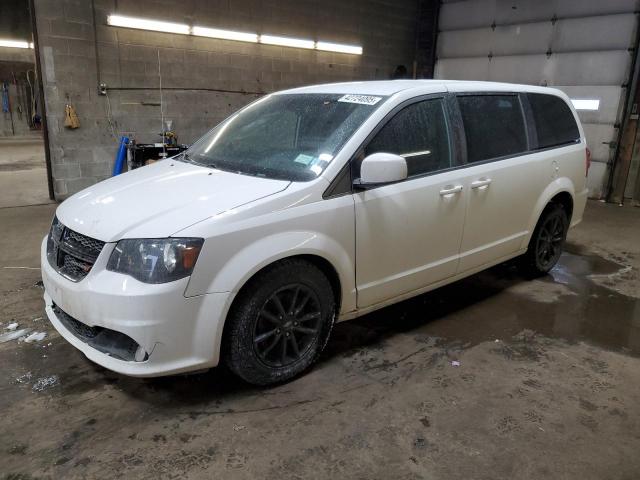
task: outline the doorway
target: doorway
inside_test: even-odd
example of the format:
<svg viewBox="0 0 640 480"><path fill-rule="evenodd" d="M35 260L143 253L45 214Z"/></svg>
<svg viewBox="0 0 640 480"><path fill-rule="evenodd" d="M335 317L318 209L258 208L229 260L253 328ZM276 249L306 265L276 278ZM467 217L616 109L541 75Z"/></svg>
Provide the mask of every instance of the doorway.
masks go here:
<svg viewBox="0 0 640 480"><path fill-rule="evenodd" d="M4 3L0 8L0 208L52 203L50 198L43 135L43 113L40 94L40 84L37 73L28 0Z"/></svg>

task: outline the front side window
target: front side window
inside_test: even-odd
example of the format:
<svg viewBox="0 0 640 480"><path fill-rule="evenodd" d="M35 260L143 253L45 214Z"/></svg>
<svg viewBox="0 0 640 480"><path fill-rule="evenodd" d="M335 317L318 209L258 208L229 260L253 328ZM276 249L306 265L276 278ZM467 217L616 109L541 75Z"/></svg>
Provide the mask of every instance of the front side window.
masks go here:
<svg viewBox="0 0 640 480"><path fill-rule="evenodd" d="M451 153L446 118L442 99L432 99L414 103L404 108L388 121L365 148L365 156L380 152L398 154L406 159L409 177L446 169L451 167Z"/></svg>
<svg viewBox="0 0 640 480"><path fill-rule="evenodd" d="M457 97L465 130L467 151L467 162L470 163L483 161L527 151L527 140L524 119L518 96L514 95L465 95Z"/></svg>
<svg viewBox="0 0 640 480"><path fill-rule="evenodd" d="M344 144L383 101L385 97L375 96L331 94L280 94L266 96L233 115L205 135L186 151L183 160L218 169L243 174L293 181L309 181L319 176Z"/></svg>
<svg viewBox="0 0 640 480"><path fill-rule="evenodd" d="M538 148L546 148L566 144L573 143L579 140L580 134L573 114L566 102L562 98L551 95L528 93L528 98L531 108L536 126L538 142Z"/></svg>

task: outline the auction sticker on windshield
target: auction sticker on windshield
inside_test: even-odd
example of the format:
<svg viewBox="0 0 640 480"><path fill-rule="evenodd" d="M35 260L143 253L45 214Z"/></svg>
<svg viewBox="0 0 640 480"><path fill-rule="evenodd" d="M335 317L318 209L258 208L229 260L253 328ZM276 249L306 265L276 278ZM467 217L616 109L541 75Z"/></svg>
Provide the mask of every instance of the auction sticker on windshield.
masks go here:
<svg viewBox="0 0 640 480"><path fill-rule="evenodd" d="M361 95L347 94L338 99L339 102L355 103L360 104L370 105L374 105L380 101L382 97L371 96L367 95Z"/></svg>

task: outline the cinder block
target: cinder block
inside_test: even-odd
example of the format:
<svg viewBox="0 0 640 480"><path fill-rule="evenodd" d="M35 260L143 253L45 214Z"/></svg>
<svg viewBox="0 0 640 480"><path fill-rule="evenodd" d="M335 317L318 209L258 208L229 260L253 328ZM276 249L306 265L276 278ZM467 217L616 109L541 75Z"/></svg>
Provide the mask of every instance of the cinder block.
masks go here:
<svg viewBox="0 0 640 480"><path fill-rule="evenodd" d="M84 40L67 39L68 47L68 52L70 55L87 57L90 58L95 58L95 51L94 42L88 42Z"/></svg>
<svg viewBox="0 0 640 480"><path fill-rule="evenodd" d="M52 173L55 179L61 179L76 178L81 176L80 165L79 163L52 163Z"/></svg>
<svg viewBox="0 0 640 480"><path fill-rule="evenodd" d="M98 162L82 163L80 167L81 177L95 177L107 175L112 171L112 167L111 163L102 161Z"/></svg>
<svg viewBox="0 0 640 480"><path fill-rule="evenodd" d="M292 70L291 62L290 60L278 59L274 59L273 62L272 67L274 71L285 72L291 72Z"/></svg>
<svg viewBox="0 0 640 480"><path fill-rule="evenodd" d="M185 52L184 58L185 64L208 65L208 52L201 51L195 50L189 50Z"/></svg>
<svg viewBox="0 0 640 480"><path fill-rule="evenodd" d="M68 191L67 189L66 182L64 179L58 179L54 180L54 195L59 201L61 196L67 195Z"/></svg>
<svg viewBox="0 0 640 480"><path fill-rule="evenodd" d="M96 183L97 178L91 177L86 178L75 178L66 180L67 193L70 194L76 193Z"/></svg>
<svg viewBox="0 0 640 480"><path fill-rule="evenodd" d="M65 0L63 4L64 16L69 21L89 24L93 24L93 14L90 2L83 0Z"/></svg>
<svg viewBox="0 0 640 480"><path fill-rule="evenodd" d="M82 23L72 22L60 19L50 19L51 36L66 38L71 38L87 40L93 40L93 29L90 25Z"/></svg>
<svg viewBox="0 0 640 480"><path fill-rule="evenodd" d="M230 65L230 58L228 54L213 52L208 52L208 64L214 66L218 66L225 67Z"/></svg>

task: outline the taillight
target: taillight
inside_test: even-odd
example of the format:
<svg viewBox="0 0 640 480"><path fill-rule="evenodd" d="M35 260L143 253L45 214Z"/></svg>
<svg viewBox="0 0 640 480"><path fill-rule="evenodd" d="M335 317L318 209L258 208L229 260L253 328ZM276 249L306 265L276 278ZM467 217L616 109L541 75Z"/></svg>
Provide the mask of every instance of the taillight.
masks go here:
<svg viewBox="0 0 640 480"><path fill-rule="evenodd" d="M588 172L591 164L591 153L589 148L586 148L585 151L585 176L588 176Z"/></svg>

